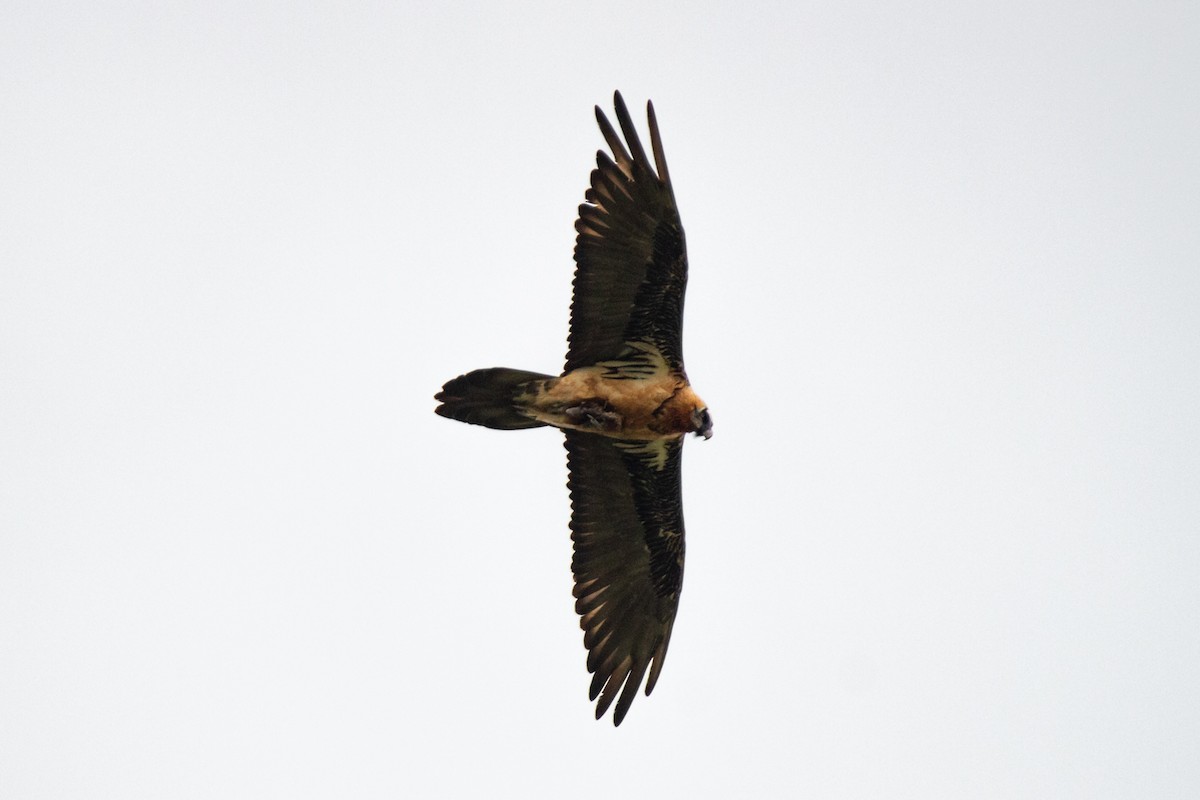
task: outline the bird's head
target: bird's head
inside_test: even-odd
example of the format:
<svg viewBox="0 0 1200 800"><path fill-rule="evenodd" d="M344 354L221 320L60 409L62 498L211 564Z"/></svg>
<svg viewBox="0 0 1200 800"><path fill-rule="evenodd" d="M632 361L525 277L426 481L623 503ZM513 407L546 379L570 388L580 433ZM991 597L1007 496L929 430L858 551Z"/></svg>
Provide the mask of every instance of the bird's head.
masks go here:
<svg viewBox="0 0 1200 800"><path fill-rule="evenodd" d="M691 413L692 431L698 436L703 436L706 440L711 438L713 434L713 425L711 417L707 408L698 408Z"/></svg>

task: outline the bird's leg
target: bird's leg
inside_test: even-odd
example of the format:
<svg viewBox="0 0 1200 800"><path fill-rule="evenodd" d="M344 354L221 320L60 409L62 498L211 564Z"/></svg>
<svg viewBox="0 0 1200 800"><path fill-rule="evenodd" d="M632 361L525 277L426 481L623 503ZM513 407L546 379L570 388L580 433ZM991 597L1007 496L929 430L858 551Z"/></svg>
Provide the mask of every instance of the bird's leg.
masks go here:
<svg viewBox="0 0 1200 800"><path fill-rule="evenodd" d="M586 400L576 405L566 407L563 411L565 415L573 424L595 428L606 431L615 431L620 430L622 422L621 415L611 410L611 406L598 400Z"/></svg>

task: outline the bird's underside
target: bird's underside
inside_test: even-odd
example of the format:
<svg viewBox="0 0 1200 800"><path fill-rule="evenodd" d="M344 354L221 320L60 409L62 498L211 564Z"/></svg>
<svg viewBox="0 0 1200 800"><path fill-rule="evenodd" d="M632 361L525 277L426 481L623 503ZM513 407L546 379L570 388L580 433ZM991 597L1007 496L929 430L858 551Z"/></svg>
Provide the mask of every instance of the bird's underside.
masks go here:
<svg viewBox="0 0 1200 800"><path fill-rule="evenodd" d="M627 356L572 370L559 377L529 383L514 398L514 406L532 419L559 428L593 433L613 438L650 441L678 437L697 429L695 417L704 407L683 374L670 371L656 348L646 342Z"/></svg>
<svg viewBox="0 0 1200 800"><path fill-rule="evenodd" d="M647 157L619 92L614 97L618 122L629 150L598 107L597 120L613 157L601 151L577 223L576 266L567 365L560 376L503 368L478 369L447 382L437 395L439 415L500 430L550 426L564 429L568 457L575 605L581 619L597 719L615 702L614 723L620 725L645 677L646 695L655 687L669 642L682 583L684 536L680 476L682 441L686 432L711 437L712 425L708 410L689 385L682 361L682 309L687 277L686 248L652 105L647 106L654 166Z"/></svg>

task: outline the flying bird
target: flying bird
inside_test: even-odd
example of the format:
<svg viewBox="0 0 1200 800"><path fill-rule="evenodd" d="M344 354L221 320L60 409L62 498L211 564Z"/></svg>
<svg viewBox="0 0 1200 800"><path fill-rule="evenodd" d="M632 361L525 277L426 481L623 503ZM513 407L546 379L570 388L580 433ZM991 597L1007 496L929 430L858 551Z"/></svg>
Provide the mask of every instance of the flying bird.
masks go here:
<svg viewBox="0 0 1200 800"><path fill-rule="evenodd" d="M614 702L613 724L621 724L648 671L644 692L649 696L660 676L679 602L684 562L684 527L680 477L683 439L689 432L710 439L713 425L707 406L694 392L685 373L682 350L682 322L687 273L685 240L652 103L646 104L653 162L648 158L620 92L614 94L616 116L625 144L598 105L595 116L612 156L600 150L575 226L577 233L568 350L561 376L504 368L479 369L450 380L435 397L439 416L506 431L552 425L565 431L570 494L575 608L580 617L592 680L589 695L599 720Z"/></svg>

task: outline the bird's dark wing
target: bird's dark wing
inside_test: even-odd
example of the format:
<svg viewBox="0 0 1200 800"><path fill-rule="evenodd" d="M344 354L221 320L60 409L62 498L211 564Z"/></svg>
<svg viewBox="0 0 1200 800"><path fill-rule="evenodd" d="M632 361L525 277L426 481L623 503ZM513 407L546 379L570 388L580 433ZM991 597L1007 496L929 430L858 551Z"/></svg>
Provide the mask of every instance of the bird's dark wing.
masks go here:
<svg viewBox="0 0 1200 800"><path fill-rule="evenodd" d="M565 370L622 357L628 341L648 341L657 347L669 367L682 372L682 319L687 270L685 240L669 176L653 106L647 103L651 144L657 173L647 157L619 91L614 97L617 119L628 146L628 151L600 108L596 108L597 121L612 153L597 152L597 167L591 174L591 185L579 210L569 344Z"/></svg>
<svg viewBox="0 0 1200 800"><path fill-rule="evenodd" d="M594 673L589 698L599 700L595 714L598 720L616 699L613 724L621 724L649 668L645 692L650 695L662 668L678 605L684 563L684 532L680 477L682 438L649 442L618 440L584 432L566 431L572 516L574 593L588 655L588 671Z"/></svg>

